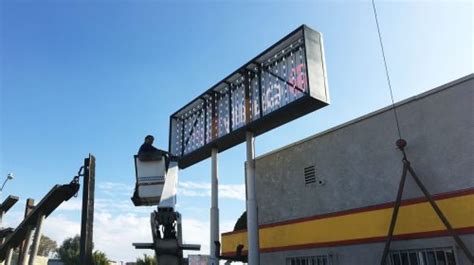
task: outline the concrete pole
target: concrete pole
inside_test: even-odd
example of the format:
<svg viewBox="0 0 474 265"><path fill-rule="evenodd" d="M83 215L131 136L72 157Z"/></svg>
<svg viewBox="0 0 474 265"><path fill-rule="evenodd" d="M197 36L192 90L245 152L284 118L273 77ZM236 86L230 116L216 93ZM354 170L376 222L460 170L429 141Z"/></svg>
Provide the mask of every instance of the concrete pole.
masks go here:
<svg viewBox="0 0 474 265"><path fill-rule="evenodd" d="M27 232L24 246L22 249L22 253L20 253L19 260L19 265L27 265L28 258L28 254L31 240L32 232L32 228L28 228Z"/></svg>
<svg viewBox="0 0 474 265"><path fill-rule="evenodd" d="M38 250L40 243L42 231L42 225L45 218L45 216L41 214L38 219L37 226L35 230L35 232L33 242L33 247L32 252L29 259L29 265L34 265L35 260L38 253Z"/></svg>
<svg viewBox="0 0 474 265"><path fill-rule="evenodd" d="M13 250L14 249L10 248L7 251L7 252L4 265L11 265Z"/></svg>
<svg viewBox="0 0 474 265"><path fill-rule="evenodd" d="M5 214L4 211L0 211L0 230L3 229L2 223L4 214ZM0 244L3 244L6 238L6 237L0 239Z"/></svg>
<svg viewBox="0 0 474 265"><path fill-rule="evenodd" d="M211 201L210 220L211 218L210 225L211 226L210 233L210 256L209 265L219 265L219 260L216 254L216 247L215 242L220 241L219 232L220 231L219 224L219 218L218 195L218 157L217 159L218 153L218 149L213 147L212 152L212 158L211 181Z"/></svg>
<svg viewBox="0 0 474 265"><path fill-rule="evenodd" d="M18 264L21 265L26 265L27 261L28 250L30 242L31 237L32 227L27 227L27 231L25 240L21 243L19 249L19 253ZM27 217L35 207L34 203L34 199L30 198L28 198L26 202L25 209L24 218L26 219Z"/></svg>
<svg viewBox="0 0 474 265"><path fill-rule="evenodd" d="M11 261L12 254L13 252L11 248L8 248L6 256L4 263L6 265L10 265ZM4 228L1 226L2 224L4 213L4 211L1 211L0 214L0 229ZM2 244L3 244L6 238L7 237L5 237L0 240L1 245ZM0 193L1 195L1 191Z"/></svg>
<svg viewBox="0 0 474 265"><path fill-rule="evenodd" d="M247 209L247 221L248 243L248 265L260 265L259 244L258 215L257 208L256 192L255 169L255 147L254 142L255 140L253 132L247 131L246 134L247 154L246 173L246 179L247 201L246 205Z"/></svg>

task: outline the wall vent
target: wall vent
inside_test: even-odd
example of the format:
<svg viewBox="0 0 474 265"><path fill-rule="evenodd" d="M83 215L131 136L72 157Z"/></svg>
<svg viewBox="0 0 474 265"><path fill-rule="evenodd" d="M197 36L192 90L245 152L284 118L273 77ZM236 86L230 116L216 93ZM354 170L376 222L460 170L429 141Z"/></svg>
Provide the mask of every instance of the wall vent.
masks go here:
<svg viewBox="0 0 474 265"><path fill-rule="evenodd" d="M313 183L317 182L316 181L315 166L310 166L305 168L304 169L304 174L305 184L307 185Z"/></svg>

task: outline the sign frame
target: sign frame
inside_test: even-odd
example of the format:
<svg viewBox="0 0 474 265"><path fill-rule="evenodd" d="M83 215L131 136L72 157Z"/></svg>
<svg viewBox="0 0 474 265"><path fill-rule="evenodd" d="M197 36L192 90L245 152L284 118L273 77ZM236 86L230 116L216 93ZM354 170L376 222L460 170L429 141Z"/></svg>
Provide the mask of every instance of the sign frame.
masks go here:
<svg viewBox="0 0 474 265"><path fill-rule="evenodd" d="M257 136L316 110L328 105L330 100L328 90L322 38L321 34L305 25L302 25L216 84L186 105L170 116L169 150L170 154L177 157L179 167L183 169L210 157L212 148L216 148L221 152L245 141L245 131L252 131ZM278 88L288 94L294 93L293 98L286 99L286 103L281 103L281 97L275 97L279 101L263 99L262 84L265 80L265 76L269 76L266 82L282 84L283 88ZM286 54L293 53L293 49L298 49L301 63L298 67L287 67L285 78L278 74L278 69L285 69L285 66L277 68L277 75L272 70L272 65L283 61L286 66L290 62L284 62ZM188 144L196 126L202 131L198 142L188 149ZM228 118L223 123L219 118L220 114ZM234 100L240 104L236 109ZM191 123L186 120L196 117ZM279 102L277 107L273 102ZM269 95L275 94L270 90Z"/></svg>

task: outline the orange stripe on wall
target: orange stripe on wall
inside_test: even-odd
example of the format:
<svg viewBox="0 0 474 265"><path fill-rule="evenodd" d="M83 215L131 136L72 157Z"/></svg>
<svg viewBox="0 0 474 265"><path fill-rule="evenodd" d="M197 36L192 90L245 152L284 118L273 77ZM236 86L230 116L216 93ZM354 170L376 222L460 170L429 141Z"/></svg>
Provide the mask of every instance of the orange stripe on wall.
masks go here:
<svg viewBox="0 0 474 265"><path fill-rule="evenodd" d="M372 243L383 242L387 240L386 236L383 237L369 238L357 240L352 240L333 242L318 244L296 245L277 248L269 248L261 249L261 253L265 253L282 251L295 250L307 249L311 248L332 247L359 244L365 244ZM426 233L418 233L403 235L394 236L392 240L402 240L415 239L435 237L446 236L450 236L450 233L446 230L439 231L434 231ZM469 228L455 229L458 235L469 234L474 234L474 227L467 227ZM235 256L235 251L233 252L227 252L221 254L224 256ZM245 256L249 252L245 249L242 253Z"/></svg>
<svg viewBox="0 0 474 265"><path fill-rule="evenodd" d="M393 203L375 206L301 219L261 226L259 231L260 235L260 246L262 252L275 251L279 249L297 249L322 246L366 243L385 240L393 208ZM446 232L444 226L426 200L418 198L404 201L401 208L395 231L395 237L401 239L409 237L413 238L431 236L439 236ZM453 226L461 232L466 233L473 233L474 221L474 189L469 189L456 192L443 194L435 196L437 203ZM234 253L238 244L247 245L247 235L245 231L226 233L222 235L222 247L223 253Z"/></svg>

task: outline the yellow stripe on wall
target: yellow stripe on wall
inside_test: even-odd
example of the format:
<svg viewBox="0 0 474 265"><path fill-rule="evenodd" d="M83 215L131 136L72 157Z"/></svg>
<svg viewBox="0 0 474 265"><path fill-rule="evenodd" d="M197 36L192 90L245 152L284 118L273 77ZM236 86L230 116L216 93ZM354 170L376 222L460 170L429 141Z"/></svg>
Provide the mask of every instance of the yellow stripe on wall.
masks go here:
<svg viewBox="0 0 474 265"><path fill-rule="evenodd" d="M282 248L303 245L320 244L351 240L359 240L382 237L386 236L393 208L372 210L325 218L267 227L259 229L260 237L260 249ZM439 231L446 229L428 202L421 202L414 204L401 206L394 235L401 235ZM461 228L474 227L474 193L445 199L437 200L438 205L446 216L453 227L457 229ZM247 233L244 231L239 233L227 234L222 235L222 253L234 253L238 244L243 244L246 251L247 239Z"/></svg>

